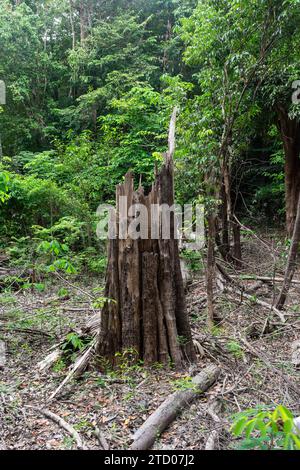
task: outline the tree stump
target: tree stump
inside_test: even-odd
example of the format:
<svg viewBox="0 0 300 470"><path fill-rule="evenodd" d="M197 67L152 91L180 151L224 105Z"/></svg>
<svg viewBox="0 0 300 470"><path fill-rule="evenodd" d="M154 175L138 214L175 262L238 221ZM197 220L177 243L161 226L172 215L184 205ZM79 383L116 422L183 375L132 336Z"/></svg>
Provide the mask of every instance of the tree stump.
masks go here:
<svg viewBox="0 0 300 470"><path fill-rule="evenodd" d="M174 214L171 210L167 215L170 219L170 236L166 237L162 232L162 221L166 214L158 210L158 206L167 205L171 208L174 204L173 161L176 113L174 111L171 122L169 140L169 150L165 155L165 161L160 171L156 176L150 192L146 195L141 185L135 192L133 176L130 172L126 174L124 183L116 187L116 238L109 241L105 296L113 301L108 301L103 308L101 316L101 325L97 353L115 363L117 352L132 351L147 365L157 362L167 364L170 360L179 368L185 360L194 361L195 355L185 301L185 296L180 265L177 231ZM139 237L131 237L131 227L139 227L139 204L147 208L148 226L139 232ZM129 210L124 218L120 205L120 196L126 196ZM120 235L128 231L127 236L123 239Z"/></svg>

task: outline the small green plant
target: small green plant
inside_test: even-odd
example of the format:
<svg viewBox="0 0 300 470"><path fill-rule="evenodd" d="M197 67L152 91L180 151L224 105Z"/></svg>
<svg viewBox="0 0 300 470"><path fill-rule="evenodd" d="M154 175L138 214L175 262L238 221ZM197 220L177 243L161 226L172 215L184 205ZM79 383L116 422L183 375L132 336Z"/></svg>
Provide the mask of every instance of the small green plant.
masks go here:
<svg viewBox="0 0 300 470"><path fill-rule="evenodd" d="M116 305L116 301L115 300L104 297L98 297L92 304L94 308L99 309L103 308L106 303L115 303Z"/></svg>
<svg viewBox="0 0 300 470"><path fill-rule="evenodd" d="M227 348L229 352L233 354L236 358L242 358L244 355L243 351L239 343L233 340L227 343Z"/></svg>
<svg viewBox="0 0 300 470"><path fill-rule="evenodd" d="M12 295L8 294L4 294L0 296L0 305L6 305L15 304L16 302L16 298Z"/></svg>
<svg viewBox="0 0 300 470"><path fill-rule="evenodd" d="M43 241L39 244L37 248L37 252L43 254L47 255L51 260L51 264L46 267L48 272L62 271L68 274L76 274L77 270L66 256L69 252L69 248L67 244L61 243L57 240L54 239L50 241Z"/></svg>
<svg viewBox="0 0 300 470"><path fill-rule="evenodd" d="M177 343L181 346L183 346L187 344L188 340L185 336L179 336L178 334L177 339Z"/></svg>
<svg viewBox="0 0 300 470"><path fill-rule="evenodd" d="M65 436L63 440L63 444L65 448L69 450L72 449L76 441L75 440L73 437Z"/></svg>
<svg viewBox="0 0 300 470"><path fill-rule="evenodd" d="M189 376L175 380L172 384L172 388L176 391L183 390L195 390L196 392L197 386L192 382L192 378Z"/></svg>
<svg viewBox="0 0 300 470"><path fill-rule="evenodd" d="M68 354L82 350L85 345L85 343L76 333L72 332L66 336L66 337L64 342L62 346L63 351Z"/></svg>
<svg viewBox="0 0 300 470"><path fill-rule="evenodd" d="M63 298L69 296L69 290L63 287L59 289L57 294L59 298Z"/></svg>
<svg viewBox="0 0 300 470"><path fill-rule="evenodd" d="M252 449L261 450L269 450L273 449L282 450L300 450L300 435L295 426L293 415L288 409L281 405L274 410L268 410L259 408L246 410L243 412L235 415L233 424L231 428L232 434L237 437L243 437L238 447L241 450L248 450Z"/></svg>
<svg viewBox="0 0 300 470"><path fill-rule="evenodd" d="M186 249L184 249L181 254L182 257L187 260L189 267L191 271L195 272L203 270L203 263L202 258L197 251Z"/></svg>
<svg viewBox="0 0 300 470"><path fill-rule="evenodd" d="M64 360L61 358L57 360L52 367L52 370L57 373L61 372L62 371L66 368L66 364Z"/></svg>
<svg viewBox="0 0 300 470"><path fill-rule="evenodd" d="M214 325L211 331L211 334L216 337L221 336L223 332L222 328L218 327L220 326Z"/></svg>
<svg viewBox="0 0 300 470"><path fill-rule="evenodd" d="M162 370L164 368L164 364L160 362L156 362L152 364L152 368L155 370Z"/></svg>
<svg viewBox="0 0 300 470"><path fill-rule="evenodd" d="M105 388L106 386L106 382L104 378L100 377L98 377L95 381L96 385L100 387L101 388Z"/></svg>
<svg viewBox="0 0 300 470"><path fill-rule="evenodd" d="M127 392L129 393L125 394L124 399L124 401L130 401L133 397L134 399L134 393L132 392Z"/></svg>
<svg viewBox="0 0 300 470"><path fill-rule="evenodd" d="M139 372L144 363L139 359L139 355L137 351L133 348L128 348L121 353L119 352L115 354L116 360L117 358L118 369L120 372L121 377L126 378L128 384L132 386L133 380L130 374L133 372Z"/></svg>
<svg viewBox="0 0 300 470"><path fill-rule="evenodd" d="M74 425L74 429L78 430L79 431L87 431L94 428L91 422L85 419L83 419Z"/></svg>

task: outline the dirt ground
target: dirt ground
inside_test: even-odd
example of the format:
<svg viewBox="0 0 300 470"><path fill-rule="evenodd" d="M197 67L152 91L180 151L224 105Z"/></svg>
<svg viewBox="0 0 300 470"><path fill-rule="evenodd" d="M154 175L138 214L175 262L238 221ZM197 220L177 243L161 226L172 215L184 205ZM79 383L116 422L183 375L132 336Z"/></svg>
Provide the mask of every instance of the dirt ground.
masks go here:
<svg viewBox="0 0 300 470"><path fill-rule="evenodd" d="M217 383L183 412L155 442L154 449L203 450L213 429L218 431L216 448L233 448L237 444L229 432L232 414L259 405L275 406L283 403L296 416L300 416L300 375L292 360L292 348L295 341L300 339L300 285L294 285L289 297L285 324L269 309L256 304L256 298L272 304L280 284L261 282L250 299L245 299L238 291L216 288L216 305L220 321L212 333L208 331L206 324L205 284L202 272L197 272L188 288L187 301L198 358L196 365L187 365L185 370L162 369L159 364L147 369L139 364L133 367L124 362L121 369L99 373L95 357L90 367L80 378L70 382L53 401L47 400L67 374L68 360L60 359L46 372L40 373L37 365L70 330L77 331L84 326L92 314L89 298L83 292L90 292L101 283L96 279L72 280L81 289L60 283L48 283L44 292L5 290L0 295L0 339L6 343L6 365L0 373L0 443L10 449L77 449L77 443L67 432L39 411L43 408L49 409L73 426L89 449L125 449L129 447L134 432L171 392L189 387L189 378L211 363L217 363L222 369ZM269 237L263 240L248 237L243 244L244 267L242 272L266 276L283 276L286 249L275 238ZM258 280L240 281L248 290L257 286ZM209 411L213 406L219 419Z"/></svg>

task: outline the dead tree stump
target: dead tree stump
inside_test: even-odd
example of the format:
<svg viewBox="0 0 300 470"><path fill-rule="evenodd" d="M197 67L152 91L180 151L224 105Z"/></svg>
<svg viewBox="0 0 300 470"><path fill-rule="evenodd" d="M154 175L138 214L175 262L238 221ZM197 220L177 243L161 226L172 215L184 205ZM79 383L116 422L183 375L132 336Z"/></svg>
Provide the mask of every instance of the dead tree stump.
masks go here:
<svg viewBox="0 0 300 470"><path fill-rule="evenodd" d="M127 173L124 184L117 186L116 193L116 238L109 241L108 265L107 270L105 296L113 301L108 301L103 308L101 316L101 323L97 353L115 363L115 354L127 350L134 350L145 364L173 362L176 367L180 367L185 360L194 361L195 355L185 302L184 288L181 273L175 216L172 210L165 212L158 209L166 204L170 209L174 204L173 161L176 113L174 112L171 121L169 139L169 150L165 155L165 161L160 171L156 176L150 192L146 195L141 185L136 192L132 173ZM132 235L132 227L140 229L140 219L141 205L147 208L148 227L142 229L137 237ZM120 196L125 196L129 210L124 218L120 204ZM169 217L170 237L162 232L162 225L164 217ZM127 237L120 236L127 232Z"/></svg>

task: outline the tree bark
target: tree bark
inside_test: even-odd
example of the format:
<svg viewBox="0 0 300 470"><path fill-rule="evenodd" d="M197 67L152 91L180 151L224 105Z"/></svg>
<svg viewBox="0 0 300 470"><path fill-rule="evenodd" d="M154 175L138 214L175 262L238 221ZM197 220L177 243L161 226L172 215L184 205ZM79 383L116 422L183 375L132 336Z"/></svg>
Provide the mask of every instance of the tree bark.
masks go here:
<svg viewBox="0 0 300 470"><path fill-rule="evenodd" d="M215 316L213 296L213 292L215 273L215 218L214 214L209 214L207 218L208 222L207 245L207 256L206 279L207 301L207 308L208 312L207 323L209 328L212 329L214 325L215 321Z"/></svg>
<svg viewBox="0 0 300 470"><path fill-rule="evenodd" d="M288 115L287 111L281 106L277 106L278 118L278 125L283 143L285 155L285 191L286 213L286 228L288 236L292 237L296 217L297 215L297 207L300 190L300 123L295 119L291 120Z"/></svg>
<svg viewBox="0 0 300 470"><path fill-rule="evenodd" d="M240 269L242 265L242 260L241 239L241 229L240 225L236 222L234 218L232 218L231 222L233 233L233 258L234 264L236 269Z"/></svg>

